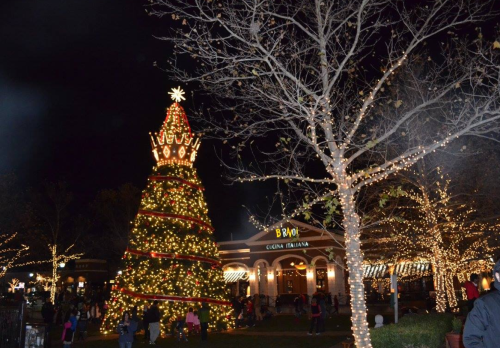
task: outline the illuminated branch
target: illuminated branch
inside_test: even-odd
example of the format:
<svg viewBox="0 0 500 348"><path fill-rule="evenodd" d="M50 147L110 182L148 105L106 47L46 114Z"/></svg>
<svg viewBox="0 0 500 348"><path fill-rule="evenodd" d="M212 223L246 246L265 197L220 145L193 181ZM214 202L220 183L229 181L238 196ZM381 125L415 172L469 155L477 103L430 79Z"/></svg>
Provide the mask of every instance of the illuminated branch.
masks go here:
<svg viewBox="0 0 500 348"><path fill-rule="evenodd" d="M19 260L28 255L29 247L23 244L19 247L6 247L6 244L13 241L13 239L17 236L17 232L10 235L6 235L4 234L0 235L0 279L4 276L10 268L24 265L24 263L19 263Z"/></svg>
<svg viewBox="0 0 500 348"><path fill-rule="evenodd" d="M61 263L66 263L71 260L75 260L81 258L83 255L83 253L79 253L68 255L66 255L69 251L74 245L69 246L62 254L58 254L57 245L47 245L51 253L52 272L50 291L51 302L55 304L55 298L57 283L59 276L57 273L57 269Z"/></svg>
<svg viewBox="0 0 500 348"><path fill-rule="evenodd" d="M13 294L15 292L15 288L19 285L20 282L19 279L15 278L14 278L11 280L12 281L7 283L10 285L10 289Z"/></svg>
<svg viewBox="0 0 500 348"><path fill-rule="evenodd" d="M475 25L495 14L487 3L470 0L446 0L407 7L402 2L358 0L340 2L333 0L295 1L283 2L246 0L238 1L224 0L212 1L152 0L148 13L160 17L167 16L173 19L172 32L162 39L170 42L175 49L169 61L156 64L182 82L195 82L216 98L214 113L207 109L199 114L202 130L208 137L219 138L233 156L233 161L224 163L233 182L276 179L279 192L271 203L280 205L280 218L267 214L269 220L284 220L301 210L307 218L329 227L341 222L345 234L347 263L349 270L353 330L356 346L362 348L371 347L364 297L360 235L361 222L358 199L360 190L406 168L441 146L462 135L489 137L497 131L500 114L498 56L490 43L476 41L477 45L463 40L453 31L466 25ZM320 196L334 188L339 209L324 206L326 213L320 218L312 217L309 209ZM428 124L432 134L424 140L413 142L415 135L410 132L415 124L428 118L431 110L435 115ZM451 39L428 58L427 43L449 32ZM394 153L392 144L402 142L412 144ZM183 71L181 61L192 63L193 69ZM270 148L269 143L276 142L275 148ZM386 47L385 53L378 47Z"/></svg>
<svg viewBox="0 0 500 348"><path fill-rule="evenodd" d="M417 186L403 191L402 196L408 200L407 205L398 203L396 216L386 218L380 229L371 231L371 237L364 240L366 250L375 257L382 255L388 255L391 262L396 263L406 260L424 260L431 263L433 267L437 298L437 312L444 312L447 306L453 309L458 305L453 285L453 278L466 279L472 273L479 273L492 267L491 259L499 249L495 246L491 246L489 232L499 230L498 224L491 224L474 221L475 210L464 204L457 204L450 192L450 180L443 176L438 168L437 173L438 179L427 185L427 180L432 181L426 173L417 172L411 175L417 179L413 181Z"/></svg>

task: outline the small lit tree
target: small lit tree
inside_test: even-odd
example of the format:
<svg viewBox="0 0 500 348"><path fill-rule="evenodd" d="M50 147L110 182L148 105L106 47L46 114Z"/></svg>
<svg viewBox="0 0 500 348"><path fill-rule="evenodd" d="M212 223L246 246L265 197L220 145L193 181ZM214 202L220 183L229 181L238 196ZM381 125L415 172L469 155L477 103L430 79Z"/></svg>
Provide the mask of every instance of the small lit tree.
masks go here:
<svg viewBox="0 0 500 348"><path fill-rule="evenodd" d="M9 282L8 283L10 287L10 291L13 293L15 292L15 288L19 285L20 281L18 280L20 279L14 278Z"/></svg>
<svg viewBox="0 0 500 348"><path fill-rule="evenodd" d="M67 216L68 206L72 200L72 196L65 183L60 182L55 184L46 184L44 193L31 192L32 200L30 205L31 229L30 235L32 242L39 244L41 240L46 243L48 254L47 260L43 261L39 261L39 263L50 263L52 267L52 272L50 294L51 300L54 304L57 285L57 280L59 279L58 268L61 263L65 263L71 260L79 259L84 253L69 253L74 246L74 242L68 247L64 248L65 240L69 239L69 229L66 225L68 221ZM77 239L78 235L73 238Z"/></svg>

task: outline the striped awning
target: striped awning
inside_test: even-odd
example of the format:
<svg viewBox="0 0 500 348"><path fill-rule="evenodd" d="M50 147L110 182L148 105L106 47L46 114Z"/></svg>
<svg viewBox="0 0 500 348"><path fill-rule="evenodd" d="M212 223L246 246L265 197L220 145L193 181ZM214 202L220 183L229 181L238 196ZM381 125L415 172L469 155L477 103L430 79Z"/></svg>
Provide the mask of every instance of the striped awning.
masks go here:
<svg viewBox="0 0 500 348"><path fill-rule="evenodd" d="M225 271L224 274L224 279L226 283L231 283L235 282L239 280L246 280L247 278L247 272L245 271Z"/></svg>
<svg viewBox="0 0 500 348"><path fill-rule="evenodd" d="M411 276L425 273L431 271L431 265L430 263L420 262L402 262L396 265L395 271L398 275L405 276Z"/></svg>
<svg viewBox="0 0 500 348"><path fill-rule="evenodd" d="M395 270L396 274L400 277L405 277L417 275L422 275L430 273L432 268L430 263L422 262L401 262L396 265ZM379 264L375 265L363 265L363 278L383 278L387 276L389 271L389 266L384 264Z"/></svg>
<svg viewBox="0 0 500 348"><path fill-rule="evenodd" d="M388 266L383 264L380 264L376 265L363 265L363 277L366 278L383 278L388 269Z"/></svg>

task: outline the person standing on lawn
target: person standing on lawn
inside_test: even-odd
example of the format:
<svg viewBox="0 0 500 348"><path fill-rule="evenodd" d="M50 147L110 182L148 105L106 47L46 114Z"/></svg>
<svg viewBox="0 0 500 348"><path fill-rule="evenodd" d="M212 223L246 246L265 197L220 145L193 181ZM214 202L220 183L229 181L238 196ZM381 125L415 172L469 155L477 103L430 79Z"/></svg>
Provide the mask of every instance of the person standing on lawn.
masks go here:
<svg viewBox="0 0 500 348"><path fill-rule="evenodd" d="M206 341L208 338L208 327L210 316L209 308L207 303L203 302L202 307L199 311L199 317L201 328L201 341Z"/></svg>
<svg viewBox="0 0 500 348"><path fill-rule="evenodd" d="M200 320L198 316L198 312L194 310L194 312L193 330L195 334L199 334L200 332Z"/></svg>
<svg viewBox="0 0 500 348"><path fill-rule="evenodd" d="M323 293L319 293L318 296L318 305L319 303L321 313L320 318L320 332L325 332L326 326L325 328L326 320L326 313L327 315L326 307L326 303L325 296Z"/></svg>
<svg viewBox="0 0 500 348"><path fill-rule="evenodd" d="M190 335L193 329L194 321L194 314L193 309L194 308L190 307L186 316L186 322L188 330L188 332Z"/></svg>
<svg viewBox="0 0 500 348"><path fill-rule="evenodd" d="M51 301L50 297L48 297L42 307L41 312L43 318L45 323L47 324L47 332L50 333L52 328L53 323L55 314L55 309Z"/></svg>
<svg viewBox="0 0 500 348"><path fill-rule="evenodd" d="M181 340L182 337L186 343L188 340L184 331L185 320L183 316L181 315L180 314L177 318L177 322L176 327L178 331L178 336L177 341L180 342ZM190 313L192 313L191 311Z"/></svg>
<svg viewBox="0 0 500 348"><path fill-rule="evenodd" d="M251 327L254 326L254 321L253 323L254 315L254 305L250 298L247 302L247 327Z"/></svg>
<svg viewBox="0 0 500 348"><path fill-rule="evenodd" d="M256 319L256 321L261 321L263 320L261 308L261 302L260 295L258 294L254 294L254 308Z"/></svg>
<svg viewBox="0 0 500 348"><path fill-rule="evenodd" d="M152 305L147 314L149 324L150 340L149 344L153 345L157 343L155 342L158 337L160 333L160 321L161 317L158 306L158 300L155 300Z"/></svg>
<svg viewBox="0 0 500 348"><path fill-rule="evenodd" d="M144 337L145 341L149 341L150 337L149 332L149 328L148 313L148 309L149 309L147 305L146 304L143 308L143 321L144 333Z"/></svg>
<svg viewBox="0 0 500 348"><path fill-rule="evenodd" d="M72 324L68 319L64 325L62 326L64 327L62 335L63 347L64 348L70 348L73 340L74 331L71 329Z"/></svg>
<svg viewBox="0 0 500 348"><path fill-rule="evenodd" d="M463 343L466 348L498 348L500 345L500 291L489 291L491 292L481 297L475 301L472 311L468 314L463 335ZM500 260L494 265L493 276L495 281L494 286L496 290L500 290Z"/></svg>
<svg viewBox="0 0 500 348"><path fill-rule="evenodd" d="M335 295L334 297L333 304L334 302L334 307L335 311L331 314L339 314L339 301L337 295Z"/></svg>
<svg viewBox="0 0 500 348"><path fill-rule="evenodd" d="M139 331L140 331L141 321L138 316L138 307L136 306L135 305L132 309L131 316L131 320L135 322L136 324L136 328L133 334L133 341L135 341L137 340L136 336L136 332Z"/></svg>
<svg viewBox="0 0 500 348"><path fill-rule="evenodd" d="M469 312L473 309L475 300L480 297L479 296L478 286L479 282L479 278L478 274L472 273L470 276L470 281L466 281L464 284L465 290L466 288L466 292L468 303L468 308Z"/></svg>
<svg viewBox="0 0 500 348"><path fill-rule="evenodd" d="M320 330L319 325L321 313L321 308L317 302L317 298L312 298L311 303L311 322L310 329L308 333L308 335L312 335L312 332L314 328L315 325L316 327L316 335L320 335Z"/></svg>
<svg viewBox="0 0 500 348"><path fill-rule="evenodd" d="M119 323L117 330L119 335L119 340L118 340L120 348L131 348L134 340L134 334L137 329L137 322L133 321L130 317L129 312L125 311L123 314L122 319Z"/></svg>
<svg viewBox="0 0 500 348"><path fill-rule="evenodd" d="M238 298L234 297L232 303L233 308L234 312L235 320L235 327L238 328L239 328L240 322L240 315L242 312L242 306L241 302Z"/></svg>
<svg viewBox="0 0 500 348"><path fill-rule="evenodd" d="M90 318L90 312L86 304L83 304L82 307L79 312L78 317L78 323L77 325L79 333L79 340L85 340L87 336L87 330L88 322Z"/></svg>
<svg viewBox="0 0 500 348"><path fill-rule="evenodd" d="M295 323L299 323L299 319L301 315L301 305L300 303L302 300L300 295L299 295L294 299L295 315Z"/></svg>

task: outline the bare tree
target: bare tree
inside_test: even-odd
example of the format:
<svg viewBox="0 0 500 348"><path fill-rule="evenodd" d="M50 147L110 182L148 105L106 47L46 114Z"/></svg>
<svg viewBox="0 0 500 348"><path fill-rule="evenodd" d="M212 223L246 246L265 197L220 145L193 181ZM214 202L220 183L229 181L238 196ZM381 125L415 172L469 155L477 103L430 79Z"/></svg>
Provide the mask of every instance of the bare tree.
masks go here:
<svg viewBox="0 0 500 348"><path fill-rule="evenodd" d="M227 165L236 181L279 180L282 190L279 197L286 218L303 212L331 197L338 197L343 218L341 224L345 232L347 266L349 270L353 331L357 347L371 347L364 297L360 235L361 222L356 199L361 190L413 164L430 152L465 134L487 136L497 129L496 122L499 118L498 54L492 48L499 46L484 43L480 37L472 45L462 41L453 30L483 20L493 13L487 3L470 0L443 0L409 6L406 1L334 0L297 1L231 0L151 0L150 15L171 17L173 32L163 39L173 43L172 64L163 68L180 81L200 84L203 89L216 97L217 109L226 113L205 116L207 133L214 134L234 149L236 162ZM407 148L395 153L388 150L392 141L400 141L414 121L427 118L429 110L433 110L432 135L416 145L409 141ZM253 155L256 160L248 164L247 157ZM276 142L276 147L269 146L269 142Z"/></svg>
<svg viewBox="0 0 500 348"><path fill-rule="evenodd" d="M15 278L13 278L10 283L9 281L8 283L10 287L11 292L14 293L15 293L15 289L19 284L20 283L19 279Z"/></svg>
<svg viewBox="0 0 500 348"><path fill-rule="evenodd" d="M84 253L76 253L70 254L69 251L74 247L75 243L79 236L70 235L71 230L69 227L68 208L72 200L72 196L64 182L46 184L44 193L31 192L32 199L30 204L31 230L30 237L39 247L41 242L47 245L48 256L48 260L40 260L39 263L51 263L52 269L50 296L52 303L54 303L57 283L59 276L57 272L59 266L71 260L79 259ZM78 230L80 226L76 226L73 231Z"/></svg>
<svg viewBox="0 0 500 348"><path fill-rule="evenodd" d="M131 230L131 224L138 210L142 192L131 184L124 184L116 190L104 190L99 193L92 205L95 216L94 220L95 224L94 228L98 230L104 237L94 242L99 245L94 245L95 252L102 255L104 253L109 257L115 257L111 261L120 259L124 252L128 243Z"/></svg>

